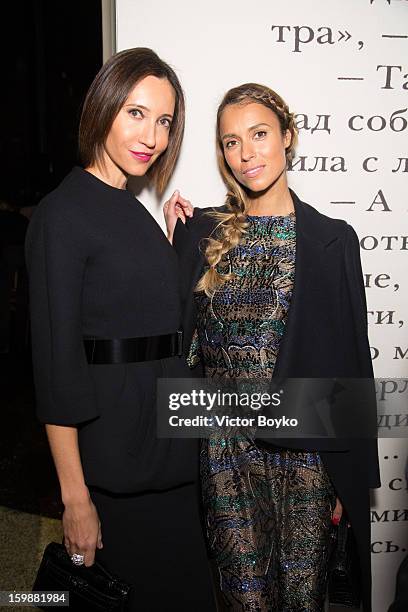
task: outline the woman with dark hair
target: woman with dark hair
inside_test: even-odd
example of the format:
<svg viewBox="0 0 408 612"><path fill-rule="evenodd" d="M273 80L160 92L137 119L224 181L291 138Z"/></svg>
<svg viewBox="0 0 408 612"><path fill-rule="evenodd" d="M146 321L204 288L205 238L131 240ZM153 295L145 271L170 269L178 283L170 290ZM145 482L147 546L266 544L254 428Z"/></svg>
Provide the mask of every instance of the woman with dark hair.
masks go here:
<svg viewBox="0 0 408 612"><path fill-rule="evenodd" d="M177 257L161 229L141 203L125 188L129 176L148 176L160 194L166 187L179 153L184 127L184 96L175 72L150 49L138 48L117 53L101 69L88 91L81 117L79 143L83 167L77 167L39 205L30 224L26 244L26 259L29 272L33 359L38 415L46 429L61 487L64 542L73 563L91 566L96 558L109 571L133 585L130 610L212 610L212 596L197 503L198 450L193 441L156 439L156 378L186 375L187 366L181 354L179 279ZM188 212L189 203L176 192L171 199Z"/></svg>
<svg viewBox="0 0 408 612"><path fill-rule="evenodd" d="M212 209L195 209L194 217L186 219L182 209L170 202L166 207L167 227L184 271L185 346L191 368L201 364L206 376L217 379L328 378L369 378L373 377L366 327L366 309L357 235L345 221L329 218L301 200L288 187L286 167L292 157L297 135L293 115L281 97L266 86L250 83L228 90L217 112L217 155L219 168L228 190L225 206ZM217 430L201 443L201 479L208 545L213 562L219 610L270 612L322 612L326 596L333 525L338 525L344 508L357 544L362 577L364 611L371 610L369 487L379 487L377 440L319 439L255 439L249 430L232 436Z"/></svg>

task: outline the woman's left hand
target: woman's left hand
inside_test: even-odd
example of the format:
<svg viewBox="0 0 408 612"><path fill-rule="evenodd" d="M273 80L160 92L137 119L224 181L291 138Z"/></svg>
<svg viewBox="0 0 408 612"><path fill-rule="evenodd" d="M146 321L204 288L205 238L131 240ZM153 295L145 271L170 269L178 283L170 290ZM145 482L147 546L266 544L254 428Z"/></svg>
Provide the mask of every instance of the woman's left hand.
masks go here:
<svg viewBox="0 0 408 612"><path fill-rule="evenodd" d="M192 217L194 209L190 201L182 197L179 191L177 189L173 194L170 199L165 202L163 209L167 231L167 237L172 244L174 231L178 217L185 224L187 217Z"/></svg>
<svg viewBox="0 0 408 612"><path fill-rule="evenodd" d="M343 511L343 507L339 499L340 498L336 498L336 505L333 511L332 516L332 523L335 525L339 525L342 515Z"/></svg>

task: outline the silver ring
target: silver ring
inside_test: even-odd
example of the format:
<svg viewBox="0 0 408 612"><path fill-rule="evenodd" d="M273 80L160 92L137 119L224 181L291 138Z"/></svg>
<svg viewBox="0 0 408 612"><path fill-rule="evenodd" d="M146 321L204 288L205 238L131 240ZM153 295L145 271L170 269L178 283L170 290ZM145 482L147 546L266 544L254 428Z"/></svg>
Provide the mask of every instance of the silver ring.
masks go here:
<svg viewBox="0 0 408 612"><path fill-rule="evenodd" d="M83 565L84 563L84 555L73 553L75 554L71 555L71 560L74 565L79 566Z"/></svg>

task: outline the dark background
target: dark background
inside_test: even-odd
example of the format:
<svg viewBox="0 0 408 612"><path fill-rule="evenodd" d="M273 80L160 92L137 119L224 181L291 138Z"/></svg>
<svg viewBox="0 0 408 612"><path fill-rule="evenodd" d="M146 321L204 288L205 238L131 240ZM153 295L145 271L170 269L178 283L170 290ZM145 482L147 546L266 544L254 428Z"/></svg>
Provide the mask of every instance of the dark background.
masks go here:
<svg viewBox="0 0 408 612"><path fill-rule="evenodd" d="M66 2L53 2L49 0L29 0L21 2L15 0L7 10L6 17L2 9L3 51L2 90L1 101L3 109L2 116L0 159L2 173L0 197L21 205L29 206L37 203L42 196L56 186L77 160L77 131L81 106L88 87L102 64L101 0L70 0Z"/></svg>
<svg viewBox="0 0 408 612"><path fill-rule="evenodd" d="M47 0L29 0L21 2L16 0L1 9L1 128L0 151L1 176L0 185L0 474L0 506L56 517L60 515L59 488L43 428L36 420L32 374L28 308L27 279L24 262L24 240L31 210L25 208L35 206L43 196L54 188L77 162L77 134L81 108L87 89L102 64L102 28L100 0L70 0L64 3Z"/></svg>

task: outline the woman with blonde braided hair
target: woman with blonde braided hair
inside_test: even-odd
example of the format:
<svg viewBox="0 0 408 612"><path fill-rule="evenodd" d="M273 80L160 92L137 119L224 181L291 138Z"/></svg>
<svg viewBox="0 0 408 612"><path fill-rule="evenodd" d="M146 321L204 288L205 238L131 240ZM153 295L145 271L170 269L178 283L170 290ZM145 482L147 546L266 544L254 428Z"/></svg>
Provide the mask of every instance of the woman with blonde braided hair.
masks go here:
<svg viewBox="0 0 408 612"><path fill-rule="evenodd" d="M217 111L217 162L228 191L224 207L195 210L191 219L171 200L164 206L168 233L179 256L183 279L185 350L191 368L201 368L205 376L215 379L328 378L332 377L369 378L373 377L367 335L365 301L357 235L345 221L329 218L299 199L287 185L287 163L292 159L297 136L294 117L281 97L266 86L248 83L227 91ZM321 612L324 608L329 577L329 563L334 533L344 512L351 525L350 538L355 538L360 566L350 585L350 596L357 600L360 592L365 612L371 611L369 487L379 487L377 440L315 439L252 439L250 432L233 436L219 431L202 441L200 457L204 517L219 610L262 612Z"/></svg>

